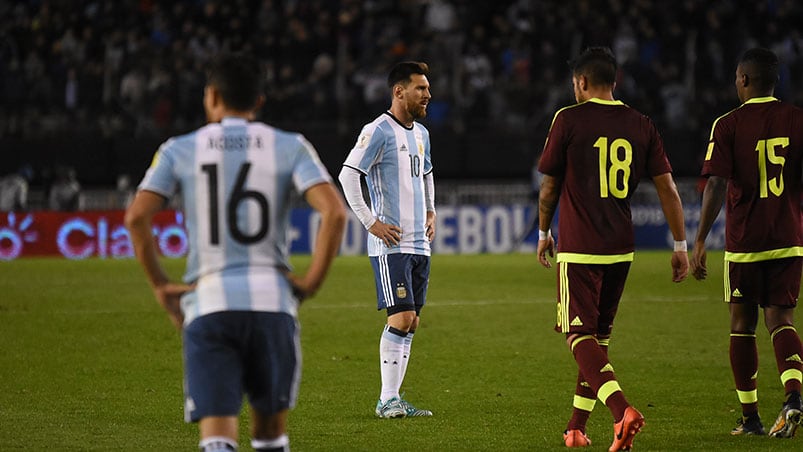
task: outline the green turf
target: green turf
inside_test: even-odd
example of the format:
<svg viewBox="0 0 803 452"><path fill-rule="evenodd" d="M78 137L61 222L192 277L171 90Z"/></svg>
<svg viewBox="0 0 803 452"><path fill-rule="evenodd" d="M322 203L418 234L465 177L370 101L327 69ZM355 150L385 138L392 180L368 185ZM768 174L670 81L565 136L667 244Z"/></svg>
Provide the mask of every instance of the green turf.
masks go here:
<svg viewBox="0 0 803 452"><path fill-rule="evenodd" d="M372 416L379 385L377 349L384 314L375 310L373 279L367 257L339 257L323 290L301 308L304 369L298 406L290 416L290 434L293 451L317 451L406 449L433 451L564 450L560 436L570 413L576 370L562 337L552 331L555 317L555 272L539 267L533 255L433 256L429 297L415 341L404 390L410 402L435 412L435 417L380 421ZM195 426L183 424L179 337L153 299L134 260L86 260L29 259L0 264L0 450L193 450L198 438ZM739 414L728 364L728 325L726 305L721 302L722 253L710 253L710 281L671 284L668 253L638 251L614 331L610 354L619 379L630 401L643 411L648 422L636 441L637 450L789 450L801 447L803 439L744 438L727 435ZM765 426L769 427L778 411L782 394L766 331L760 331L760 397ZM611 414L599 403L588 427L594 450L606 451L611 439ZM247 418L242 418L241 450L251 450L247 440ZM172 274L181 275L182 260L165 260ZM304 268L309 258L294 257L299 268Z"/></svg>

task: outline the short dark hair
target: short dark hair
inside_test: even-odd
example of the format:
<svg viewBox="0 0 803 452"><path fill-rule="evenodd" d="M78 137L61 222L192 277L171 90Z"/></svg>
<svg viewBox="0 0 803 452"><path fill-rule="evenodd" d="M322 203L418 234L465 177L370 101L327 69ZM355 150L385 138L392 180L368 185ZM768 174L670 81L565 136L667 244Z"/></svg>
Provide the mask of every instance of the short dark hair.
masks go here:
<svg viewBox="0 0 803 452"><path fill-rule="evenodd" d="M765 48L751 48L743 53L739 60L739 65L742 65L749 78L751 83L753 83L761 90L772 90L779 79L779 60L776 54L770 50Z"/></svg>
<svg viewBox="0 0 803 452"><path fill-rule="evenodd" d="M586 75L591 85L604 86L614 85L618 68L618 64L614 55L610 49L606 47L589 47L577 57L569 63L574 75Z"/></svg>
<svg viewBox="0 0 803 452"><path fill-rule="evenodd" d="M262 92L264 79L262 66L258 60L252 56L241 53L225 53L214 57L207 66L207 85L215 87L219 92L223 102L227 107L239 111L250 111L255 107Z"/></svg>
<svg viewBox="0 0 803 452"><path fill-rule="evenodd" d="M429 71L428 65L426 63L413 61L405 61L395 64L390 71L388 77L388 87L392 88L396 83L401 83L405 84L410 81L411 74L428 75Z"/></svg>

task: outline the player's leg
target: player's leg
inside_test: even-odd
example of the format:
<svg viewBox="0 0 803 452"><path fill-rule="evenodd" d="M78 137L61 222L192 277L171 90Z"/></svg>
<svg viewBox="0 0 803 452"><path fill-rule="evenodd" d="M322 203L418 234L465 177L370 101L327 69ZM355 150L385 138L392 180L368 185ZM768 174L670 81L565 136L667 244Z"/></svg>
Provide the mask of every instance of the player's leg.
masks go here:
<svg viewBox="0 0 803 452"><path fill-rule="evenodd" d="M758 307L762 277L758 268L752 263L743 263L739 264L725 262L725 299L729 302L730 320L730 341L729 352L730 362L738 397L742 410L742 415L735 428L730 433L734 435L764 435L765 432L759 416L757 390L758 355L755 332L758 320Z"/></svg>
<svg viewBox="0 0 803 452"><path fill-rule="evenodd" d="M200 452L229 452L237 450L238 424L238 420L236 416L209 416L202 418L199 422L199 428L201 440L199 444Z"/></svg>
<svg viewBox="0 0 803 452"><path fill-rule="evenodd" d="M781 411L769 433L771 437L791 438L803 420L803 400L801 400L801 380L803 380L803 347L799 336L794 325L794 309L799 293L802 258L791 258L765 262L764 266L768 274L766 280L773 282L767 286L767 301L769 305L764 307L765 323L770 333L777 365L785 393L785 398Z"/></svg>
<svg viewBox="0 0 803 452"><path fill-rule="evenodd" d="M287 432L287 420L289 409L285 409L271 415L266 416L261 414L252 407L250 412L252 425L251 432L252 437L251 444L252 448L258 452L290 452L289 439Z"/></svg>
<svg viewBox="0 0 803 452"><path fill-rule="evenodd" d="M559 320L558 324L562 332L567 333L567 342L578 365L581 374L600 400L610 409L615 421L615 428L619 429L618 437L619 443L615 440L611 450L618 450L632 445L632 438L640 429L643 424L643 418L640 413L629 405L620 387L606 353L600 345L597 338L600 313L605 312L615 313L618 306L618 298L622 292L629 268L629 262L607 265L595 265L573 264L561 262L558 270L560 299ZM606 300L606 306L599 306L599 301Z"/></svg>
<svg viewBox="0 0 803 452"><path fill-rule="evenodd" d="M248 336L250 346L244 356L246 367L244 382L250 405L251 423L251 444L255 451L270 452L289 451L289 438L287 434L287 418L290 409L294 407L297 398L301 367L301 354L298 323L290 314L267 312L253 312Z"/></svg>
<svg viewBox="0 0 803 452"><path fill-rule="evenodd" d="M405 338L402 360L401 376L402 384L405 377L411 354L411 348L415 332L420 322L420 313L426 301L426 294L429 280L430 262L429 256L417 255L412 255L410 258L410 270L412 289L416 315L411 325ZM430 410L418 409L402 397L401 399L408 416L414 417L427 416L432 416L433 414Z"/></svg>
<svg viewBox="0 0 803 452"><path fill-rule="evenodd" d="M185 373L185 418L187 422L199 422L200 446L202 452L236 451L238 434L237 419L241 406L242 394L241 384L243 371L239 357L238 339L230 336L230 332L237 330L240 324L235 313L227 312L219 312L198 317L183 329L183 346Z"/></svg>
<svg viewBox="0 0 803 452"><path fill-rule="evenodd" d="M374 412L381 418L394 418L407 416L399 392L402 380L402 366L405 344L409 330L416 322L416 312L411 290L411 279L406 255L401 254L370 257L374 272L377 291L377 309L386 309L387 321L381 334L379 347L380 363L380 371L382 386L379 399Z"/></svg>

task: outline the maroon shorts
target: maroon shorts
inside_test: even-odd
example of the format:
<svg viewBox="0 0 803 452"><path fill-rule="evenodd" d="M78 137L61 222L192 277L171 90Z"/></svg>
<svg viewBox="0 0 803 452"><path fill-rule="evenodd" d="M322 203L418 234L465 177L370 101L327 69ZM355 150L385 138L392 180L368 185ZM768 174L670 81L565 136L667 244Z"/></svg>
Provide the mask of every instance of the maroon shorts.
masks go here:
<svg viewBox="0 0 803 452"><path fill-rule="evenodd" d="M796 306L799 293L803 263L803 257L791 257L755 262L743 263L725 262L725 273L724 277L725 291L725 301L735 303L753 303L764 307L771 306L792 308Z"/></svg>
<svg viewBox="0 0 803 452"><path fill-rule="evenodd" d="M584 264L560 262L558 266L558 295L556 331L563 333L575 333L605 336L610 335L615 317L630 267L630 262L622 262L611 264Z"/></svg>

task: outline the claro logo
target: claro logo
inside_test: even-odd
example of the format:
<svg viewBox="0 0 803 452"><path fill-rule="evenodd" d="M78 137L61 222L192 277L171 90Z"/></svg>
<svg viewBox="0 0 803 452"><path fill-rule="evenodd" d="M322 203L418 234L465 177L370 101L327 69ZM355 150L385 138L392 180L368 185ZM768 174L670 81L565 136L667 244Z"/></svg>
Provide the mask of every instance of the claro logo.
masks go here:
<svg viewBox="0 0 803 452"><path fill-rule="evenodd" d="M59 255L71 259L82 259L92 257L128 258L133 256L133 250L128 232L122 223L122 212L116 212L108 214L98 213L75 214L41 213L28 214L19 221L14 213L8 214L7 225L0 227L0 260L12 260L21 256L50 255ZM154 221L153 234L160 252L166 257L182 257L188 252L188 240L184 225L184 216L176 210L168 216Z"/></svg>
<svg viewBox="0 0 803 452"><path fill-rule="evenodd" d="M9 213L7 219L7 225L0 228L0 260L12 260L20 256L22 252L24 243L31 243L36 242L38 236L37 232L30 230L33 222L33 216L30 214L24 216L18 223L17 216L13 213Z"/></svg>

